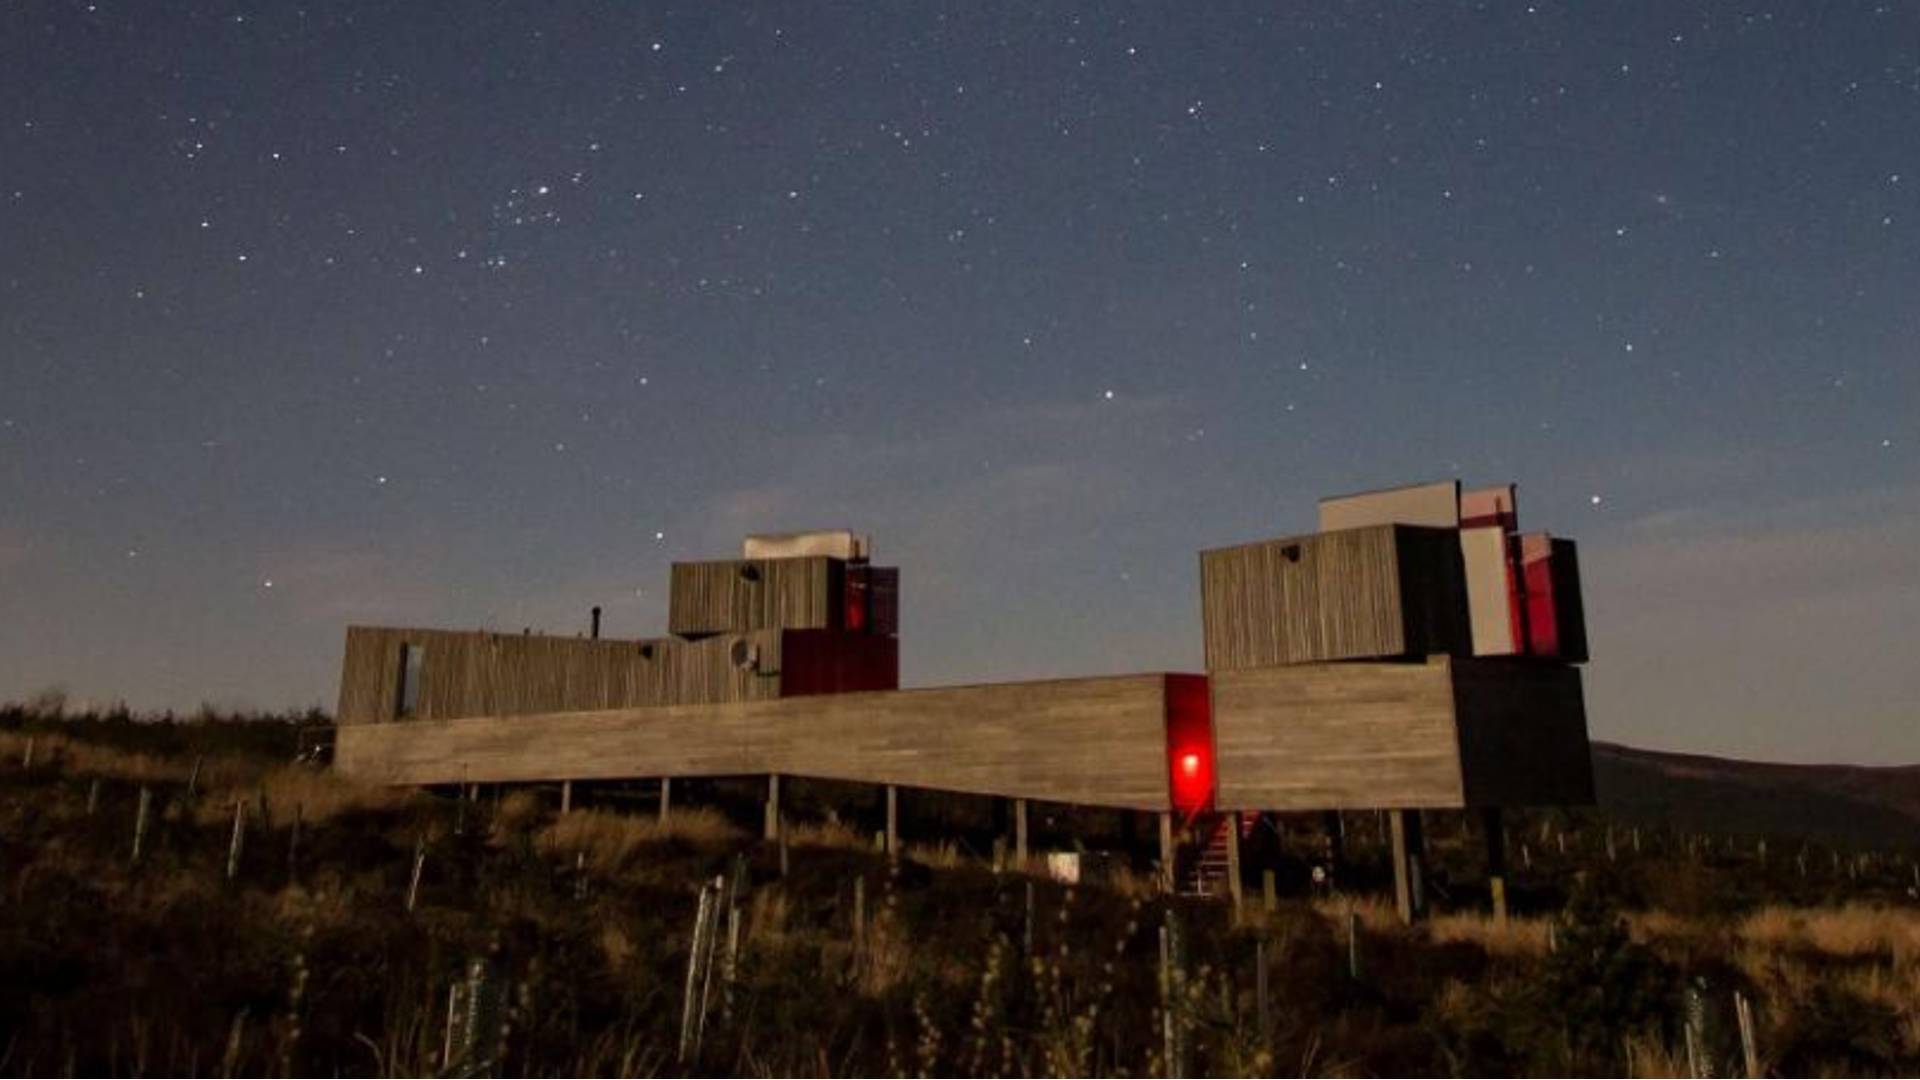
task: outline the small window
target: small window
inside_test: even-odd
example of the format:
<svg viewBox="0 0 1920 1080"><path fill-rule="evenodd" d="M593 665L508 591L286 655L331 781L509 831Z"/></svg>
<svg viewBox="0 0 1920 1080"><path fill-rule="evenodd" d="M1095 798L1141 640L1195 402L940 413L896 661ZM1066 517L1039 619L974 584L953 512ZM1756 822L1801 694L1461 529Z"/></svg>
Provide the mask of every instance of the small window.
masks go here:
<svg viewBox="0 0 1920 1080"><path fill-rule="evenodd" d="M421 687L422 668L424 659L424 646L404 642L400 647L399 681L396 710L396 717L402 719L414 717L418 712Z"/></svg>

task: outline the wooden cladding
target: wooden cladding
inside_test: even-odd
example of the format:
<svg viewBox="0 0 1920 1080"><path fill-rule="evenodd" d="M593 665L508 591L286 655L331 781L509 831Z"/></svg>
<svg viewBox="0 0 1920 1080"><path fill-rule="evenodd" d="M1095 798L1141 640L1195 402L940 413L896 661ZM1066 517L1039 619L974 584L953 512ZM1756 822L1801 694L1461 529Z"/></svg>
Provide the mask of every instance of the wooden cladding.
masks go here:
<svg viewBox="0 0 1920 1080"><path fill-rule="evenodd" d="M780 694L783 636L778 630L722 635L694 642L671 639L624 641L452 631L355 627L348 629L337 717L343 726L401 719L402 663L416 663L412 708L404 716L409 721L480 715L508 715L624 707L673 702L730 702L774 698Z"/></svg>
<svg viewBox="0 0 1920 1080"><path fill-rule="evenodd" d="M1464 798L1447 657L1428 663L1363 663L1299 665L1211 673L1219 809L1279 811L1382 807L1460 807Z"/></svg>
<svg viewBox="0 0 1920 1080"><path fill-rule="evenodd" d="M823 556L773 559L747 559L676 563L671 568L669 632L694 636L725 632L764 629L842 629L846 562Z"/></svg>
<svg viewBox="0 0 1920 1080"><path fill-rule="evenodd" d="M786 698L704 706L670 706L341 727L334 760L342 773L377 782L404 784L780 774L1134 809L1168 809L1167 675L1148 675Z"/></svg>
<svg viewBox="0 0 1920 1080"><path fill-rule="evenodd" d="M1579 670L1560 665L1433 656L1423 662L1312 664L1213 673L1211 677L1219 809L1296 810L1390 807L1413 808L1591 803L1593 787Z"/></svg>
<svg viewBox="0 0 1920 1080"><path fill-rule="evenodd" d="M1201 553L1201 581L1206 664L1213 671L1347 659L1386 658L1469 651L1457 534L1453 530L1384 525L1264 541Z"/></svg>

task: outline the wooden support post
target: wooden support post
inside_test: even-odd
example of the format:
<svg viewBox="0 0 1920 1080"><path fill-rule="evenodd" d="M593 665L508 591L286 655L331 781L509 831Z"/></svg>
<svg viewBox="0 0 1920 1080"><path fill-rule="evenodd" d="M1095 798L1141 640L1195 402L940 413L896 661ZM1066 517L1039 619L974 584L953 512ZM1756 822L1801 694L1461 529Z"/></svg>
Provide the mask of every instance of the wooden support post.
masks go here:
<svg viewBox="0 0 1920 1080"><path fill-rule="evenodd" d="M1508 919L1506 885L1505 835L1503 813L1501 807L1487 807L1483 814L1488 880L1492 913L1496 923L1505 924Z"/></svg>
<svg viewBox="0 0 1920 1080"><path fill-rule="evenodd" d="M571 812L572 804L572 784L570 780L563 780L561 784L560 801L560 814L565 815Z"/></svg>
<svg viewBox="0 0 1920 1080"><path fill-rule="evenodd" d="M898 823L898 788L894 785L890 784L885 787L886 824L884 845L886 854L890 857L898 857L900 845Z"/></svg>
<svg viewBox="0 0 1920 1080"><path fill-rule="evenodd" d="M1389 810L1396 909L1402 923L1411 924L1424 913L1424 888L1421 879L1421 855L1422 843L1418 810Z"/></svg>
<svg viewBox="0 0 1920 1080"><path fill-rule="evenodd" d="M1269 913L1277 910L1277 883L1276 872L1272 869L1264 869L1262 873L1262 886L1264 906Z"/></svg>
<svg viewBox="0 0 1920 1080"><path fill-rule="evenodd" d="M662 778L660 782L659 807L658 809L660 821L664 823L669 818L671 802L671 778Z"/></svg>
<svg viewBox="0 0 1920 1080"><path fill-rule="evenodd" d="M1025 798L1014 799L1014 845L1016 866L1024 872L1027 865L1029 856L1028 803Z"/></svg>
<svg viewBox="0 0 1920 1080"><path fill-rule="evenodd" d="M1170 893L1174 891L1176 885L1175 876L1176 851L1174 841L1173 818L1171 811L1162 811L1158 813L1159 823L1159 875L1163 891Z"/></svg>
<svg viewBox="0 0 1920 1080"><path fill-rule="evenodd" d="M766 800L764 809L763 838L769 841L777 841L780 836L780 774L769 774Z"/></svg>
<svg viewBox="0 0 1920 1080"><path fill-rule="evenodd" d="M1237 811L1227 814L1222 824L1226 830L1227 882L1235 920L1241 916L1243 901L1243 884L1241 878L1241 815Z"/></svg>
<svg viewBox="0 0 1920 1080"><path fill-rule="evenodd" d="M1346 855L1345 848L1344 827L1340 811L1325 811L1323 818L1323 827L1326 834L1326 847L1329 873L1336 882L1342 877Z"/></svg>

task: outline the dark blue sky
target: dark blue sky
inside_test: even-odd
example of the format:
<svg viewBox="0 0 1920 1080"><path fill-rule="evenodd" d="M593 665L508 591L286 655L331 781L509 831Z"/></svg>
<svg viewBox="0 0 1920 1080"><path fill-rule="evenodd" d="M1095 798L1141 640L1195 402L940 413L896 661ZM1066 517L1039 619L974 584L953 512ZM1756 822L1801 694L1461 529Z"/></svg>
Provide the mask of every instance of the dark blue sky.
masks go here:
<svg viewBox="0 0 1920 1080"><path fill-rule="evenodd" d="M742 532L844 524L873 531L881 558L903 565L905 678L923 683L1199 665L1197 550L1312 527L1318 495L1443 477L1520 482L1523 523L1582 540L1595 657L1587 681L1595 736L1761 757L1920 760L1920 454L1920 9L1910 4L1059 4L10 4L0 11L0 698L63 683L77 696L150 706L330 704L346 622L576 630L597 602L619 636L657 632L670 560L731 554Z"/></svg>

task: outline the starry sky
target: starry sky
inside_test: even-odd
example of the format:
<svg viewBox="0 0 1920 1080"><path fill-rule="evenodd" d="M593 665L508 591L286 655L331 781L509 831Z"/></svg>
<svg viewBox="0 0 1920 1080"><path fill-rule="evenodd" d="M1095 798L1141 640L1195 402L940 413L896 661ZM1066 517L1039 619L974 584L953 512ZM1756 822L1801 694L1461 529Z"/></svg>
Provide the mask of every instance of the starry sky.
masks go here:
<svg viewBox="0 0 1920 1080"><path fill-rule="evenodd" d="M852 525L903 571L903 676L909 684L1199 667L1198 550L1313 528L1319 495L1449 477L1520 484L1522 525L1580 539L1594 655L1586 680L1595 737L1752 757L1885 763L1920 757L1920 7L1906 3L1059 3L137 3L24 0L0 7L0 699L51 687L146 708L331 706L346 623L582 631L595 603L615 637L659 633L671 560L731 555L745 532Z"/></svg>

